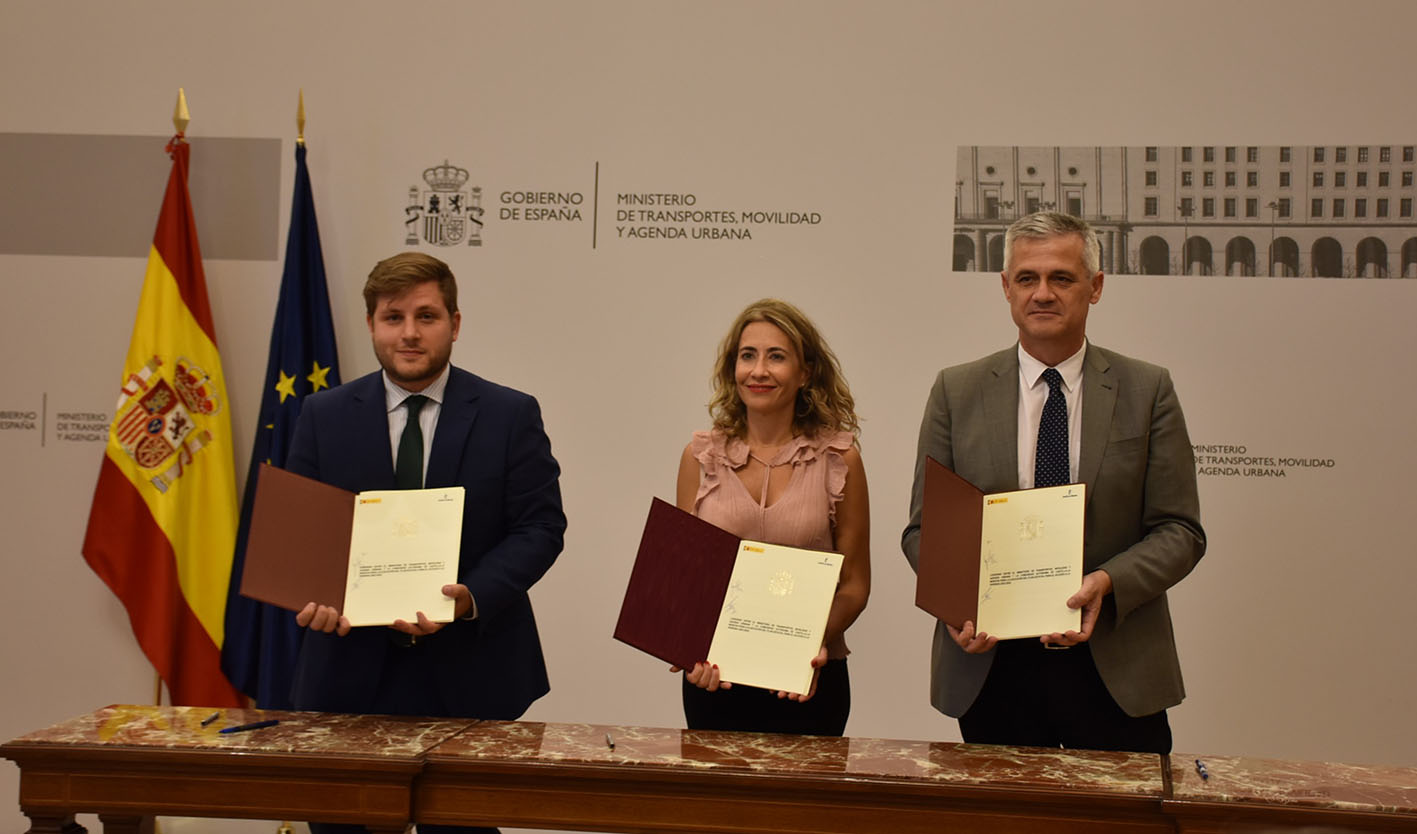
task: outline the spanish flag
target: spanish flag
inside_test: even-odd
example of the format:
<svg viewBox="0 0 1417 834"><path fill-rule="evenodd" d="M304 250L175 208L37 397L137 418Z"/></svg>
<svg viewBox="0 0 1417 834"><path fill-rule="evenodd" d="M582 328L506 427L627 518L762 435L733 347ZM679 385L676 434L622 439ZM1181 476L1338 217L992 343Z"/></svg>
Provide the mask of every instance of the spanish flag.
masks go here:
<svg viewBox="0 0 1417 834"><path fill-rule="evenodd" d="M83 547L84 559L123 602L139 644L167 686L174 705L241 706L245 701L221 673L220 661L226 598L238 517L228 399L215 336L187 184L190 147L179 133L168 146L173 163L157 225Z"/></svg>

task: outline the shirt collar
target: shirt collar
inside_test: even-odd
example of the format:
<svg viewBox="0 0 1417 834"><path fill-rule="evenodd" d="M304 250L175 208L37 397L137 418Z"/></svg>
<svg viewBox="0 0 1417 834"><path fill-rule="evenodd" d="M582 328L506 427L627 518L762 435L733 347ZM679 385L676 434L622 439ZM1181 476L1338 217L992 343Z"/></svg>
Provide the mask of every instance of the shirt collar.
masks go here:
<svg viewBox="0 0 1417 834"><path fill-rule="evenodd" d="M1085 339L1082 347L1076 352L1055 367L1061 376L1064 387L1069 392L1076 390L1080 384L1083 371L1083 360L1088 345ZM1017 348L1021 375L1026 387L1031 389L1037 385L1044 371L1049 367L1031 355L1020 344Z"/></svg>
<svg viewBox="0 0 1417 834"><path fill-rule="evenodd" d="M403 388L393 381L386 372L381 372L386 396L386 408L388 412L395 411L409 396L420 394L441 405L451 367L450 362L432 383L421 391L413 392Z"/></svg>

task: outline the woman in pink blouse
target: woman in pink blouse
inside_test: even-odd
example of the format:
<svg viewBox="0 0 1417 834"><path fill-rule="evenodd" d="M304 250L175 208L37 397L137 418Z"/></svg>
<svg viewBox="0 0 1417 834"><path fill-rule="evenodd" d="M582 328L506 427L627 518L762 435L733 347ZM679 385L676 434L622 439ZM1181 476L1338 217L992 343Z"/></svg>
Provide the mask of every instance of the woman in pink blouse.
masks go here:
<svg viewBox="0 0 1417 834"><path fill-rule="evenodd" d="M682 454L677 485L677 506L742 538L810 549L838 551L844 557L811 690L806 693L775 692L721 682L718 669L700 662L685 674L683 692L686 720L689 728L833 735L843 734L851 705L844 633L864 608L869 594L869 507L865 474L855 435L859 430L852 397L835 356L809 319L793 305L772 298L750 304L737 318L721 345L713 376L715 390L709 406L713 429L696 433Z"/></svg>

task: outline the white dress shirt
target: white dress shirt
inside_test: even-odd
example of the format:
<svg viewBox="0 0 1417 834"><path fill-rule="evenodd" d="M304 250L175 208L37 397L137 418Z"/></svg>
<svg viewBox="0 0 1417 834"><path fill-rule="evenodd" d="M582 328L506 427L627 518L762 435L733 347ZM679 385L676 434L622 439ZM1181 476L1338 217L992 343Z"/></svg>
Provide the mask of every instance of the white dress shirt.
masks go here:
<svg viewBox="0 0 1417 834"><path fill-rule="evenodd" d="M427 469L433 440L450 371L450 363L435 380L422 391L412 392L397 385L385 371L383 378L385 389L392 458L396 469L398 448L403 431L407 424L408 412L404 404L407 398L419 393L428 399L419 413L419 424L423 434L423 474L422 483L426 484ZM477 618L477 602L473 599L468 613L461 619L472 620Z"/></svg>
<svg viewBox="0 0 1417 834"><path fill-rule="evenodd" d="M1033 489L1034 483L1037 440L1041 414L1049 392L1049 386L1040 378L1048 366L1028 353L1020 343L1018 347L1020 394L1018 416L1018 480L1020 489ZM1083 360L1087 347L1086 339L1081 349L1055 367L1061 376L1068 417L1069 482L1077 482L1080 450Z"/></svg>

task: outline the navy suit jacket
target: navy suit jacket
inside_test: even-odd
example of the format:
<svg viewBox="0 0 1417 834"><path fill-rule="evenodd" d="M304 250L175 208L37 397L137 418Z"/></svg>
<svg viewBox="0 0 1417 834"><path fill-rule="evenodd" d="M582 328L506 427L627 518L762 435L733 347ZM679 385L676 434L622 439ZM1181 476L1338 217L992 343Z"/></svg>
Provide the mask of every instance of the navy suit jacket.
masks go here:
<svg viewBox="0 0 1417 834"><path fill-rule="evenodd" d="M461 486L466 489L458 581L468 587L478 608L476 620L457 620L418 642L418 663L429 663L446 715L490 719L515 719L550 689L528 590L546 572L562 549L565 525L558 482L559 473L535 398L453 367L450 371L425 474L426 487ZM288 470L353 492L396 488L382 372L376 372L306 399L287 461ZM393 644L387 626L356 628L344 637L307 631L297 664L291 698L298 709L370 713L390 652L409 651ZM383 712L430 711L422 708L384 705Z"/></svg>

